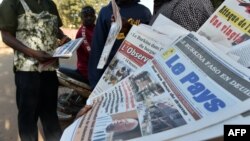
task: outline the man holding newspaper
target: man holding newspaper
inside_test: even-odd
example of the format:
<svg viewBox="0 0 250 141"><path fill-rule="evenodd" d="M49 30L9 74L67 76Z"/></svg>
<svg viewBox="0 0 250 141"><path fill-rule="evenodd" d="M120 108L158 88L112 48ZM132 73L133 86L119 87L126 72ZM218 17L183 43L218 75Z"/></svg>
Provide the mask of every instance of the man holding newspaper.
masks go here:
<svg viewBox="0 0 250 141"><path fill-rule="evenodd" d="M120 9L119 13L121 17L117 17L122 19L122 28L120 32L118 34L111 51L105 66L101 69L97 69L97 66L102 54L105 43L111 27L111 22L117 19L113 19L115 15L114 14L112 8L112 4L111 2L106 6L102 8L99 14L96 25L95 30L94 37L91 45L91 49L88 68L89 70L88 75L91 88L94 89L94 88L102 75L107 66L113 57L116 53L122 42L125 38L127 33L133 24L134 25L138 25L141 23L145 23L145 24L149 23L151 16L149 9L142 5L138 3L140 1L138 0L115 0ZM87 105L81 109L76 117L78 117L86 113L92 107L89 105Z"/></svg>
<svg viewBox="0 0 250 141"><path fill-rule="evenodd" d="M111 3L101 9L97 20L96 27L92 44L91 46L92 48L90 55L89 62L89 78L90 84L92 88L93 89L102 75L107 66L117 51L117 50L124 39L127 33L132 25L137 25L141 23L149 23L150 17L151 19L151 14L148 8L140 4L138 4L139 0L116 0L117 5L120 9L121 18L123 19L123 23L122 28L116 39L111 52L107 60L108 60L106 64L108 64L102 69L97 69L97 66L101 55L111 26L111 20L113 12L112 13L112 8Z"/></svg>

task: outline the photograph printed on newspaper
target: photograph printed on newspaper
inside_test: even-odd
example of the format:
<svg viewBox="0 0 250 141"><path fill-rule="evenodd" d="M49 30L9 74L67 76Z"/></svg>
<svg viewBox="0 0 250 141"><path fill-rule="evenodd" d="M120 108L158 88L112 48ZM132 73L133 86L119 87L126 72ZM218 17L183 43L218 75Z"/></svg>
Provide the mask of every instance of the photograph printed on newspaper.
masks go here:
<svg viewBox="0 0 250 141"><path fill-rule="evenodd" d="M75 131L71 139L75 141L82 140L133 140L155 140L153 139L166 140L176 138L205 128L236 116L248 110L250 105L249 97L250 95L249 70L232 60L227 56L223 55L220 50L216 49L209 41L195 33L193 33L181 38L173 44L162 51L151 61L102 94L102 95L94 99L93 108L87 115L82 118L78 125L70 128Z"/></svg>
<svg viewBox="0 0 250 141"><path fill-rule="evenodd" d="M152 59L154 56L156 54L163 49L163 47L173 42L173 40L168 38L168 36L158 33L152 30L150 27L143 24L138 25L140 26L133 25L125 39L118 50L116 54L110 63L102 76L96 86L92 92L90 96L90 98L98 96L101 93L110 88L126 77L137 69L143 66L147 61ZM171 38L178 38L178 36L174 37Z"/></svg>

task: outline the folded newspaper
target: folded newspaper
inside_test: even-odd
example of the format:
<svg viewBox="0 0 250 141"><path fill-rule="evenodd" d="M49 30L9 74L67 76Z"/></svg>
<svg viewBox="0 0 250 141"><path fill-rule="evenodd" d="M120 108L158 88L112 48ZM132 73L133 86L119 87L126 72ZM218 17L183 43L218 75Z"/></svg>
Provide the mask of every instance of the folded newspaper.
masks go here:
<svg viewBox="0 0 250 141"><path fill-rule="evenodd" d="M93 105L93 109L89 112L74 126L70 136L72 140L76 141L85 140L150 140L156 139L163 140L169 140L193 133L210 126L232 118L248 110L250 105L250 93L249 70L231 59L213 46L209 41L195 33L192 33L179 39L156 55L155 58L121 81L108 90L104 92L94 99ZM69 136L65 131L64 136Z"/></svg>
<svg viewBox="0 0 250 141"><path fill-rule="evenodd" d="M119 10L119 8L116 3L115 0L111 0L112 7L113 13L114 19L115 17L115 22L112 22L107 39L105 43L104 48L103 50L97 66L98 69L102 69L106 64L108 59L113 46L115 42L116 38L120 31L122 27L122 19Z"/></svg>
<svg viewBox="0 0 250 141"><path fill-rule="evenodd" d="M64 131L61 141L100 140L171 140L178 141L191 140L195 141L211 139L223 135L223 125L228 124L250 124L250 114L249 110L250 102L250 70L245 67L249 66L247 53L250 47L250 42L245 42L249 37L249 33L250 23L248 14L242 5L243 0L226 0L203 26L198 32L200 34L186 32L183 28L176 25L169 20L161 16L157 22L151 27L146 27L132 28L130 32L121 46L114 58L119 61L112 61L102 78L89 99L93 107L86 115L78 119ZM158 44L158 46L165 49L155 50L152 55L150 45L155 43L155 41L162 41L160 33L164 35L165 40L169 43ZM140 54L140 58L151 58L144 62L137 60ZM118 75L116 81L111 81L112 76ZM124 77L119 77L127 70L129 70ZM125 71L116 68L124 68L125 65ZM171 24L172 28L167 27ZM106 77L108 81L104 81Z"/></svg>
<svg viewBox="0 0 250 141"><path fill-rule="evenodd" d="M141 24L142 25L136 26L134 25L131 29L115 55L102 76L99 81L97 85L91 94L90 97L92 97L96 96L115 85L117 83L133 72L137 69L143 66L147 61L152 59L154 56L156 54L166 46L167 42L171 43L172 40L168 40L166 36L162 34L155 32L149 27L145 25Z"/></svg>
<svg viewBox="0 0 250 141"><path fill-rule="evenodd" d="M225 0L210 17L202 26L197 32L201 35L206 37L211 41L222 45L225 47L221 49L227 52L227 48L229 48L240 43L249 39L250 39L250 20L249 18L250 14L247 6L246 5L247 3L250 4L248 0Z"/></svg>
<svg viewBox="0 0 250 141"><path fill-rule="evenodd" d="M56 49L53 55L53 57L67 58L71 57L74 51L80 46L84 39L82 38L79 38L72 40L64 44Z"/></svg>

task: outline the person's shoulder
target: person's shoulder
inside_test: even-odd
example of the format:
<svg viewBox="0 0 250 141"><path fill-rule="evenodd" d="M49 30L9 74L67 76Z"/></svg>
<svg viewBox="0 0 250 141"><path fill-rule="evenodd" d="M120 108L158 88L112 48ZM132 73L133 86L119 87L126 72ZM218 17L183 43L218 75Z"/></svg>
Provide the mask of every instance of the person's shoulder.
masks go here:
<svg viewBox="0 0 250 141"><path fill-rule="evenodd" d="M108 16L112 14L112 7L110 2L109 4L108 4L104 6L100 9L99 15ZM109 18L110 18L110 17L109 16Z"/></svg>
<svg viewBox="0 0 250 141"><path fill-rule="evenodd" d="M138 2L137 6L136 10L137 8L139 12L140 10L141 15L142 14L146 16L143 18L148 19L144 22L147 23L148 23L152 16L151 12L149 8L139 3Z"/></svg>
<svg viewBox="0 0 250 141"><path fill-rule="evenodd" d="M107 5L103 6L100 10L100 12L104 12L112 10L112 6L110 1Z"/></svg>
<svg viewBox="0 0 250 141"><path fill-rule="evenodd" d="M144 5L139 3L136 4L136 5L140 11L141 10L142 10L150 12L150 9Z"/></svg>
<svg viewBox="0 0 250 141"><path fill-rule="evenodd" d="M16 3L20 1L21 0L2 0L2 3L7 3L5 2L14 3L12 2Z"/></svg>
<svg viewBox="0 0 250 141"><path fill-rule="evenodd" d="M139 7L147 9L150 9L148 8L144 5L139 3L135 4Z"/></svg>
<svg viewBox="0 0 250 141"><path fill-rule="evenodd" d="M0 4L0 12L2 13L6 13L6 11L11 11L12 12L18 9L18 5L20 1L18 0L3 0Z"/></svg>
<svg viewBox="0 0 250 141"><path fill-rule="evenodd" d="M146 14L151 13L149 8L142 4L138 3L134 3L132 7L130 8L132 9L136 9L139 11L137 12L148 13Z"/></svg>
<svg viewBox="0 0 250 141"><path fill-rule="evenodd" d="M192 9L198 9L202 11L204 11L204 10L210 13L210 14L213 13L214 9L214 7L211 1L212 0L197 0L199 1L195 0L191 0L187 1L190 2L185 5L187 5Z"/></svg>
<svg viewBox="0 0 250 141"><path fill-rule="evenodd" d="M48 0L48 3L52 6L56 6L55 2L52 0Z"/></svg>
<svg viewBox="0 0 250 141"><path fill-rule="evenodd" d="M194 7L197 6L195 7L200 7L202 5L207 5L207 4L211 5L213 3L209 0L190 0L186 1L181 1L186 4L191 5Z"/></svg>
<svg viewBox="0 0 250 141"><path fill-rule="evenodd" d="M10 5L19 3L19 0L3 0L0 4L0 6L6 5Z"/></svg>

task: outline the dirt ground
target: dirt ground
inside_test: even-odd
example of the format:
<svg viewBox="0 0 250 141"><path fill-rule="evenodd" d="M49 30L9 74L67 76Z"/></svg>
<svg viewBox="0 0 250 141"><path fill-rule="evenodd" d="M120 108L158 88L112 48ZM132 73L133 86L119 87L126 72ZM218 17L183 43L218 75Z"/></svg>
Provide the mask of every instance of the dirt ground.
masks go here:
<svg viewBox="0 0 250 141"><path fill-rule="evenodd" d="M0 89L0 95L1 93L0 100L0 128L0 141L18 141L17 124L16 118L17 116L17 111L15 103L15 87L13 82L14 82L12 70L12 50L9 49L4 46L3 45L0 40Z"/></svg>

